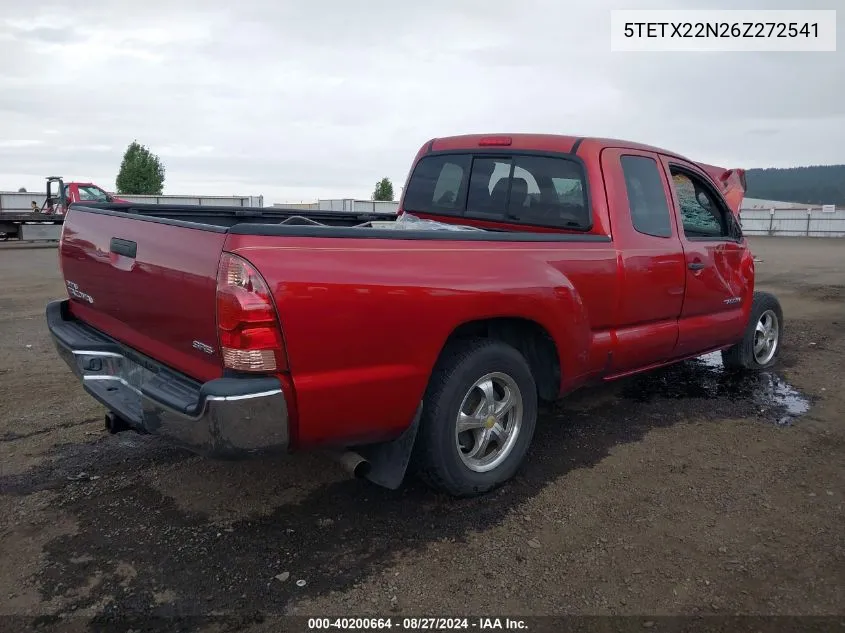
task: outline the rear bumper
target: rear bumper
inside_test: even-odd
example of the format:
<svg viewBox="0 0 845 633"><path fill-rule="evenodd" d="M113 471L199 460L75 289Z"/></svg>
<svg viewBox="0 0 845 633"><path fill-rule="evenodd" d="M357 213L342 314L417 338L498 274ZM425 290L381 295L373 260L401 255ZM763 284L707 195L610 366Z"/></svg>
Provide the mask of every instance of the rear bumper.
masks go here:
<svg viewBox="0 0 845 633"><path fill-rule="evenodd" d="M50 302L46 309L47 325L59 354L81 381L85 390L107 408L125 420L138 431L164 436L196 453L213 457L236 458L254 454L287 450L289 441L288 408L280 381L274 377L250 377L222 378L203 383L195 381L123 345L75 318L68 312L68 299Z"/></svg>

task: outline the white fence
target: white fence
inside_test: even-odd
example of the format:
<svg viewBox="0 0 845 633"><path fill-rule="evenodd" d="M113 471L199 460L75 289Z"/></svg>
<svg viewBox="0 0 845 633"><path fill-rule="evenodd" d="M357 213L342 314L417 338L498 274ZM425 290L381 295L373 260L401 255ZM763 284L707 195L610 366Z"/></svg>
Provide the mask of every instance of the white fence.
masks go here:
<svg viewBox="0 0 845 633"><path fill-rule="evenodd" d="M291 209L313 210L347 212L370 213L397 214L399 203L398 201L381 201L346 199L320 199L316 202L312 203L275 203L272 207Z"/></svg>
<svg viewBox="0 0 845 633"><path fill-rule="evenodd" d="M749 235L789 236L816 237L845 237L845 209L839 208L826 207L808 209L802 208L742 209L740 217L743 233Z"/></svg>

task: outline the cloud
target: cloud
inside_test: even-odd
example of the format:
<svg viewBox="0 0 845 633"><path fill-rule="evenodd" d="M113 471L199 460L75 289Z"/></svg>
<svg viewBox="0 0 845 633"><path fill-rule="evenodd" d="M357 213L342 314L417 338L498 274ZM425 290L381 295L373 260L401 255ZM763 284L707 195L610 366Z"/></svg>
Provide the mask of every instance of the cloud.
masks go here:
<svg viewBox="0 0 845 633"><path fill-rule="evenodd" d="M9 149L23 148L41 145L44 142L36 139L12 139L8 140L0 140L0 148Z"/></svg>
<svg viewBox="0 0 845 633"><path fill-rule="evenodd" d="M386 175L402 186L415 151L431 137L470 132L522 131L611 136L664 146L703 161L732 167L845 162L845 84L845 58L840 54L634 54L609 52L610 8L725 8L718 2L605 0L586 3L534 0L517 3L500 0L430 0L425 3L321 0L274 4L268 0L146 1L142 3L89 0L69 12L63 3L6 0L0 31L0 190L39 189L46 174L57 173L111 188L125 147L136 138L161 156L167 168L167 193L264 194L267 202L321 197L368 197L375 182ZM745 2L743 8L776 8L780 0ZM805 2L806 8L830 8L820 3Z"/></svg>
<svg viewBox="0 0 845 633"><path fill-rule="evenodd" d="M18 41L30 41L35 42L37 46L45 44L52 45L63 44L80 41L85 38L82 34L66 29L51 27L36 27L29 28L23 27L18 29L18 33L14 35L14 39Z"/></svg>

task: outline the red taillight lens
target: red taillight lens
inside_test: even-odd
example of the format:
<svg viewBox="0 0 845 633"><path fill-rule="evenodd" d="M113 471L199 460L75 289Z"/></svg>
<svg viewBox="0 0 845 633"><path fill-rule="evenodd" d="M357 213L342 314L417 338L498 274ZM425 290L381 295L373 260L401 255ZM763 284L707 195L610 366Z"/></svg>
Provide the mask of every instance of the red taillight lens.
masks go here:
<svg viewBox="0 0 845 633"><path fill-rule="evenodd" d="M271 372L286 368L284 342L269 288L256 269L245 260L231 253L223 253L220 263L217 281L217 320L219 341L225 367L234 370L252 372Z"/></svg>

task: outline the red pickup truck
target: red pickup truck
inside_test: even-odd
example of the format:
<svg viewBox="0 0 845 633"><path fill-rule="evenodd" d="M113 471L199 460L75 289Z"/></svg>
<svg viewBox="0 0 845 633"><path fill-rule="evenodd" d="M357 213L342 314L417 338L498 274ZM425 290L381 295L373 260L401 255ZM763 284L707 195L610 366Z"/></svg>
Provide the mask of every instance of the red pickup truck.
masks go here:
<svg viewBox="0 0 845 633"><path fill-rule="evenodd" d="M230 457L278 451L331 450L357 474L394 489L412 469L435 487L457 496L484 493L512 477L524 460L535 429L539 402L553 401L587 383L610 380L720 350L726 366L756 371L774 364L784 319L777 298L754 290L754 261L736 217L745 186L744 172L700 164L668 151L626 141L561 136L515 135L439 137L423 145L414 161L395 222L373 222L373 216L286 210L99 203L73 205L66 216L59 260L70 298L48 304L45 316L58 350L90 394L107 408L106 427L161 434L201 454Z"/></svg>

